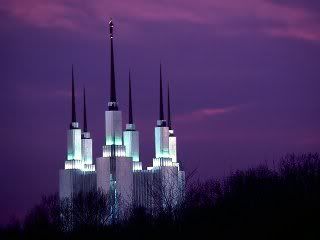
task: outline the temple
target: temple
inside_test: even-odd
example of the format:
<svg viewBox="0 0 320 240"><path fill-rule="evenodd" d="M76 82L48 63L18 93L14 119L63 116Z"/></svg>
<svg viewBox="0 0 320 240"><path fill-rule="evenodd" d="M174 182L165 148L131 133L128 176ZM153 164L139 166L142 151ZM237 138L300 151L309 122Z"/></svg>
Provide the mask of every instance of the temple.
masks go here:
<svg viewBox="0 0 320 240"><path fill-rule="evenodd" d="M167 120L164 115L162 67L160 63L159 82L159 115L154 129L155 153L151 166L144 169L140 156L139 132L135 124L131 74L129 70L128 83L129 94L128 109L128 120L123 131L122 112L119 108L116 92L116 82L114 52L114 25L111 19L109 25L110 55L110 93L105 112L105 139L101 156L93 161L92 146L92 139L88 129L86 95L85 89L83 89L83 128L81 129L76 117L75 90L75 73L72 65L72 113L70 126L68 130L67 156L64 163L64 168L59 171L59 193L60 199L71 198L80 192L101 191L110 196L113 214L119 216L121 212L130 207L143 207L153 212L166 207L174 207L183 201L185 189L185 173L181 168L177 154L177 141L172 124L171 116L170 93L169 85L167 90Z"/></svg>

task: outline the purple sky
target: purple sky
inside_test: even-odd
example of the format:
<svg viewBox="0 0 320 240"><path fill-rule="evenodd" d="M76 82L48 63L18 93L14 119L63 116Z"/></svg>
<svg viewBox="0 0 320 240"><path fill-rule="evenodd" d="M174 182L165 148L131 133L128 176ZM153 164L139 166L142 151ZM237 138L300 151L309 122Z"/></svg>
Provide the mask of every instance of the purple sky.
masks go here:
<svg viewBox="0 0 320 240"><path fill-rule="evenodd" d="M94 140L94 156L101 156L104 133L104 117L109 91L109 46L107 30L107 19L112 16L115 24L115 45L117 92L121 109L127 121L128 68L132 70L134 110L134 117L141 136L141 156L144 166L149 165L154 154L153 134L158 112L158 96L159 62L163 64L164 82L170 81L172 92L173 125L178 139L178 153L188 172L198 167L198 176L203 178L224 176L234 169L245 168L266 162L270 163L286 152L318 151L320 145L320 2L316 0L201 0L164 0L112 1L58 0L3 0L0 6L0 74L2 88L0 96L1 112L1 126L0 209L0 223L7 223L12 216L22 217L44 195L58 191L58 170L63 167L66 154L66 134L71 118L71 64L75 65L78 119L82 120L81 90L85 84L87 91L88 124Z"/></svg>

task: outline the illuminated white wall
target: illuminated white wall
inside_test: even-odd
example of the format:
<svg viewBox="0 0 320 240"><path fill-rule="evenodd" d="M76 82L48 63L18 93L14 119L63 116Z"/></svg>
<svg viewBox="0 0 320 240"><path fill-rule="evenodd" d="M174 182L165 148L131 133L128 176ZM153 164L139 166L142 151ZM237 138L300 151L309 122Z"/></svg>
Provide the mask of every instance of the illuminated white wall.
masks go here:
<svg viewBox="0 0 320 240"><path fill-rule="evenodd" d="M108 192L109 194L110 186L110 158L105 157L101 157L96 159L96 167L97 185L97 190L100 190L107 194Z"/></svg>
<svg viewBox="0 0 320 240"><path fill-rule="evenodd" d="M133 174L133 201L134 206L148 208L146 209L151 209L152 207L152 199L153 195L152 190L153 172L151 171L145 170L141 170L139 171L134 171Z"/></svg>
<svg viewBox="0 0 320 240"><path fill-rule="evenodd" d="M163 185L163 191L164 199L165 199L169 199L169 203L168 200L167 200L163 202L164 206L165 207L169 207L165 205L174 206L177 204L178 200L179 193L178 182L178 168L176 167L162 167L161 170Z"/></svg>
<svg viewBox="0 0 320 240"><path fill-rule="evenodd" d="M169 128L167 127L155 127L155 148L156 158L167 157L169 157Z"/></svg>
<svg viewBox="0 0 320 240"><path fill-rule="evenodd" d="M126 131L123 132L123 136L124 144L126 151L126 157L132 157L132 160L135 162L139 162L139 132L135 130L134 124L126 124Z"/></svg>
<svg viewBox="0 0 320 240"><path fill-rule="evenodd" d="M152 186L153 188L152 193L153 191L154 199L153 199L155 206L153 207L157 208L161 207L165 208L170 207L174 207L178 202L179 191L178 186L178 168L174 166L162 166L160 167L155 167L152 169L153 175L153 182Z"/></svg>
<svg viewBox="0 0 320 240"><path fill-rule="evenodd" d="M125 157L126 155L126 153L125 146L121 145L107 145L103 146L103 157L111 157L112 153L113 150L114 152L114 156L117 157Z"/></svg>
<svg viewBox="0 0 320 240"><path fill-rule="evenodd" d="M174 163L170 157L166 158L160 157L162 158L153 158L153 164L152 168L148 168L150 169L164 166L177 167L179 171L179 163L175 162Z"/></svg>
<svg viewBox="0 0 320 240"><path fill-rule="evenodd" d="M84 172L94 172L95 170L95 165L93 164L85 164L83 160L69 160L65 161L65 169L76 169L80 170Z"/></svg>
<svg viewBox="0 0 320 240"><path fill-rule="evenodd" d="M92 191L96 189L96 172L92 171L85 172L79 169L63 169L59 171L59 195L60 199L68 198L72 197L80 192L86 193Z"/></svg>
<svg viewBox="0 0 320 240"><path fill-rule="evenodd" d="M139 162L133 161L133 171L138 171L142 170L142 162Z"/></svg>
<svg viewBox="0 0 320 240"><path fill-rule="evenodd" d="M65 161L65 169L77 169L81 170L83 167L83 161L81 160L69 160Z"/></svg>
<svg viewBox="0 0 320 240"><path fill-rule="evenodd" d="M173 162L177 162L177 155L176 142L176 138L173 134L173 130L169 130L169 151L170 159L171 157Z"/></svg>
<svg viewBox="0 0 320 240"><path fill-rule="evenodd" d="M124 204L122 209L123 211L126 206L129 206L132 202L133 182L133 170L132 172L133 167L133 163L131 158L125 157L118 157L120 158L116 158L116 173L115 177L116 181L116 191L119 196L120 196L121 200Z"/></svg>
<svg viewBox="0 0 320 240"><path fill-rule="evenodd" d="M84 164L83 167L82 171L85 172L95 172L95 165L93 164Z"/></svg>
<svg viewBox="0 0 320 240"><path fill-rule="evenodd" d="M59 171L59 195L60 199L68 198L72 196L74 191L75 191L76 184L73 184L74 180L74 179L71 172L63 169Z"/></svg>
<svg viewBox="0 0 320 240"><path fill-rule="evenodd" d="M82 159L85 165L86 164L92 164L92 139L90 137L89 133L84 133L82 134L87 134L81 139L82 147L81 145L82 153Z"/></svg>
<svg viewBox="0 0 320 240"><path fill-rule="evenodd" d="M82 159L81 140L81 129L73 128L75 129L69 129L68 132L68 145L67 156L67 160L80 160ZM78 127L78 123L71 123L73 124L77 127Z"/></svg>
<svg viewBox="0 0 320 240"><path fill-rule="evenodd" d="M106 145L114 145L112 144L118 145L122 145L122 112L120 111L105 111L105 120L106 140Z"/></svg>

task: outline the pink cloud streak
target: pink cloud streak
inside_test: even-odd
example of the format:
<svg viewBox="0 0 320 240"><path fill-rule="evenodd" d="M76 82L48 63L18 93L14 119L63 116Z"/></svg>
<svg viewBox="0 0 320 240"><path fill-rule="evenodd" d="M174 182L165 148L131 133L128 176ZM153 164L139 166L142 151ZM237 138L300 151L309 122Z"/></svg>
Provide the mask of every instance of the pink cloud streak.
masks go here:
<svg viewBox="0 0 320 240"><path fill-rule="evenodd" d="M304 40L309 41L320 41L320 32L319 32L316 30L313 31L312 29L305 29L293 27L289 27L285 28L273 28L267 29L265 30L267 34L275 37L288 38L292 38Z"/></svg>
<svg viewBox="0 0 320 240"><path fill-rule="evenodd" d="M313 13L309 12L305 9L278 5L266 0L244 0L240 1L228 0L207 0L198 1L184 0L158 1L143 0L110 2L101 0L95 0L90 2L70 0L28 0L27 2L23 0L5 0L0 7L0 10L4 11L22 21L35 26L48 28L50 27L81 31L84 29L90 30L93 25L103 22L106 16L113 16L128 24L126 19L135 19L141 21L152 21L171 22L180 21L198 24L208 24L214 26L216 34L222 34L229 33L240 34L239 27L234 24L242 21L240 20L251 18L253 22L258 21L264 21L269 22L269 25L263 25L262 29L254 29L243 22L243 28L249 31L254 31L274 37L283 37L296 38L311 41L320 41L320 23L316 21Z"/></svg>
<svg viewBox="0 0 320 240"><path fill-rule="evenodd" d="M233 106L222 108L208 108L197 110L194 111L189 114L185 114L179 115L174 118L174 121L180 122L199 121L212 117L225 114L239 110L242 106L238 105L240 106Z"/></svg>

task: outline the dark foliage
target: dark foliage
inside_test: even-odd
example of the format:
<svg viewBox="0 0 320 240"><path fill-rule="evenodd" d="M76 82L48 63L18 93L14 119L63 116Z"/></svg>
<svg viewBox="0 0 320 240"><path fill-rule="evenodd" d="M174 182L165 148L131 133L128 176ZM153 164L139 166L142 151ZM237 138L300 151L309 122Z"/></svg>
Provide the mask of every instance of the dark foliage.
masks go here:
<svg viewBox="0 0 320 240"><path fill-rule="evenodd" d="M9 238L74 239L171 239L179 235L178 239L191 237L201 239L320 239L320 156L316 154L306 154L298 155L290 154L281 159L277 170L271 170L266 165L244 171L236 171L223 180L211 180L204 182L195 182L189 185L185 200L182 204L173 210L161 212L155 216L142 208L131 209L126 220L111 224L106 224L110 215L110 210L106 205L108 201L108 197L99 192L86 195L80 194L71 202L60 202L57 195L43 199L41 204L32 209L21 226L17 221L1 230L1 236Z"/></svg>

